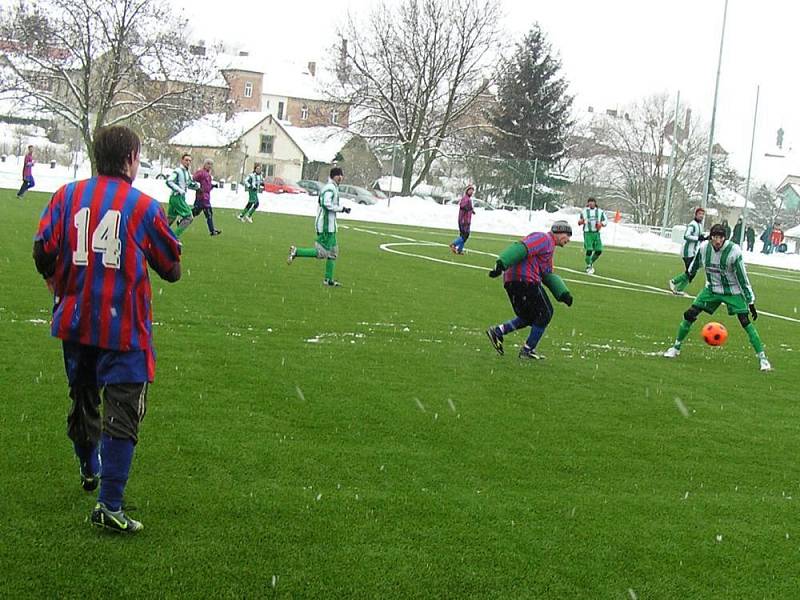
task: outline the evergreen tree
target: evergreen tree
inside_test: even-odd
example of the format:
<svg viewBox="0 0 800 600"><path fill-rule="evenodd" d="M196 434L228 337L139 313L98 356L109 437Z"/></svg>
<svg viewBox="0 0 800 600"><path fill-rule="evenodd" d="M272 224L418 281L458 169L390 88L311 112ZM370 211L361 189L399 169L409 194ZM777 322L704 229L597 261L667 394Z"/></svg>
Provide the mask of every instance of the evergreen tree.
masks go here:
<svg viewBox="0 0 800 600"><path fill-rule="evenodd" d="M518 45L513 56L502 64L501 72L498 78L498 109L491 122L501 133L495 137L495 149L502 157L520 160L535 160L551 164L563 155L567 131L571 124L569 115L573 99L567 92L568 82L560 75L561 61L556 57L539 25L535 24Z"/></svg>

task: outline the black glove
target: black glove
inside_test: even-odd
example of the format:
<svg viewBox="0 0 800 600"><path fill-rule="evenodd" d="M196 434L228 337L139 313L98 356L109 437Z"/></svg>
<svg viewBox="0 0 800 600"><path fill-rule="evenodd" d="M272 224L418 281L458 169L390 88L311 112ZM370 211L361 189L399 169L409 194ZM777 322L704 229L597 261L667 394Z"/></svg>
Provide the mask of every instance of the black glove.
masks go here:
<svg viewBox="0 0 800 600"><path fill-rule="evenodd" d="M701 242L705 241L709 239L709 236L706 235L701 233L699 236L698 241Z"/></svg>
<svg viewBox="0 0 800 600"><path fill-rule="evenodd" d="M750 312L752 316L753 321L757 320L758 316L757 310L756 309L755 304L750 304L749 307Z"/></svg>
<svg viewBox="0 0 800 600"><path fill-rule="evenodd" d="M495 278L500 276L504 270L504 268L501 262L497 261L494 269L490 270L488 274L490 278Z"/></svg>
<svg viewBox="0 0 800 600"><path fill-rule="evenodd" d="M351 212L351 208L349 207L343 207L342 210L342 212L348 214Z"/></svg>
<svg viewBox="0 0 800 600"><path fill-rule="evenodd" d="M572 306L574 300L570 293L568 292L562 296L560 300L562 302L568 306L568 307Z"/></svg>

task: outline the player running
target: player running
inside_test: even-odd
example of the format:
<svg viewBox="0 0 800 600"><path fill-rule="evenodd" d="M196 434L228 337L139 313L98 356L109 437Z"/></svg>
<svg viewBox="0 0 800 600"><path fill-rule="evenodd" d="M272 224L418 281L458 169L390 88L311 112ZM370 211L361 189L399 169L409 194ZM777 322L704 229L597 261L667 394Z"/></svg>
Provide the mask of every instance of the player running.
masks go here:
<svg viewBox="0 0 800 600"><path fill-rule="evenodd" d="M494 348L500 355L504 354L503 341L505 335L515 330L530 326L532 330L519 352L519 357L525 359L543 359L544 357L536 352L536 347L553 315L553 308L543 286L543 279L551 275L553 270L553 257L556 247L563 247L569 242L572 232L571 226L565 221L555 221L551 227L550 233L534 232L505 249L499 256L494 269L489 272L490 277L495 278L504 272L504 286L516 317L508 322L487 328L487 334ZM550 288L559 301L571 306L574 299L558 277L559 289Z"/></svg>
<svg viewBox="0 0 800 600"><path fill-rule="evenodd" d="M714 313L721 304L725 304L729 315L736 315L739 321L746 332L759 360L760 371L771 371L771 366L766 356L763 344L754 325L749 319L748 311L755 322L758 316L755 304L755 296L747 276L740 247L727 239L724 225L716 224L711 227L709 240L701 243L694 258L687 271L674 279L684 286L694 278L702 265L706 271L706 285L684 314L684 318L680 324L675 342L663 355L668 358L676 358L680 353L682 342L687 336L693 324L701 312Z"/></svg>
<svg viewBox="0 0 800 600"><path fill-rule="evenodd" d="M351 209L340 205L339 200L339 186L344 177L342 169L334 166L330 171L330 179L320 192L318 201L319 205L315 222L317 237L314 248L298 248L292 244L286 262L291 265L296 257L305 257L322 259L326 260L325 276L323 282L325 286L339 287L340 283L334 279L335 262L338 256L338 245L336 236L337 228L337 214L342 213L349 213Z"/></svg>
<svg viewBox="0 0 800 600"><path fill-rule="evenodd" d="M693 220L686 227L684 235L684 244L682 250L682 259L684 263L687 272L689 267L697 252L698 245L706 239L703 233L702 225L706 211L700 207L695 209ZM679 277L672 279L669 283L670 290L677 295L681 295L688 283Z"/></svg>
<svg viewBox="0 0 800 600"><path fill-rule="evenodd" d="M263 188L264 179L260 172L262 168L260 164L255 164L253 172L247 176L244 183L244 187L248 194L248 202L242 211L237 217L240 221L253 223L252 216L260 204L258 194Z"/></svg>
<svg viewBox="0 0 800 600"><path fill-rule="evenodd" d="M193 178L190 169L192 158L190 154L186 153L181 156L181 164L167 177L166 184L171 192L168 204L168 215L170 227L177 219L176 237L180 238L193 221L193 213L186 200L186 194L189 189L197 190L201 187Z"/></svg>

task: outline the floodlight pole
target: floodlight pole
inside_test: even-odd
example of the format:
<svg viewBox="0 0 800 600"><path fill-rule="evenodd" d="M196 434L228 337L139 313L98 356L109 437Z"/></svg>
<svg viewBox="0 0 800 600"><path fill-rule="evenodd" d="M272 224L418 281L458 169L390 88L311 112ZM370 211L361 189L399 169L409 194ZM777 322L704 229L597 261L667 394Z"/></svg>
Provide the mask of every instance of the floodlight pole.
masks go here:
<svg viewBox="0 0 800 600"><path fill-rule="evenodd" d="M743 245L748 203L751 174L757 121L760 89L760 85L757 86L753 122L753 126L751 140L751 145L749 159L747 176L745 190L745 202L742 214L742 224L740 230L740 239L736 240L741 247Z"/></svg>
<svg viewBox="0 0 800 600"><path fill-rule="evenodd" d="M673 142L671 146L671 152L668 170L665 204L661 232L661 237L664 237L664 233L666 228L671 198L673 176L674 172L674 167L678 144L678 126L680 99L680 91L678 90L676 97L676 102L673 123Z"/></svg>
<svg viewBox="0 0 800 600"><path fill-rule="evenodd" d="M538 158L539 157L535 158L533 179L532 184L530 199L529 208L529 223L532 218L532 209L535 191L537 175L538 167Z"/></svg>
<svg viewBox="0 0 800 600"><path fill-rule="evenodd" d="M725 0L718 62L715 89L710 128L706 164L706 171L701 205L704 211L707 207L712 169L712 155L714 135L716 111L718 97L720 76L723 52L725 30L728 4L728 0Z"/></svg>

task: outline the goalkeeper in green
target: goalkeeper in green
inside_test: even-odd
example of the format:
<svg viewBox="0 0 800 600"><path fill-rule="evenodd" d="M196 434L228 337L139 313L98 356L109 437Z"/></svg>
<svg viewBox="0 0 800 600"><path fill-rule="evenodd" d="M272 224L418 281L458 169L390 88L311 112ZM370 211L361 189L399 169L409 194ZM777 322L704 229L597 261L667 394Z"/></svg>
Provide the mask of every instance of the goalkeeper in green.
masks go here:
<svg viewBox="0 0 800 600"><path fill-rule="evenodd" d="M262 166L256 162L253 172L247 176L244 182L245 189L248 193L248 202L242 211L237 217L240 221L245 222L252 223L252 216L259 205L258 193L262 190L264 180L261 174Z"/></svg>
<svg viewBox="0 0 800 600"><path fill-rule="evenodd" d="M702 265L706 274L706 284L685 313L684 318L680 324L675 342L663 355L667 358L675 358L680 354L681 346L701 311L712 315L721 304L725 304L730 315L736 315L746 333L757 355L761 371L771 371L771 366L766 356L763 344L755 327L750 321L749 314L756 321L758 315L755 305L755 296L747 276L739 246L726 239L726 233L723 225L717 224L710 229L709 240L701 243L694 258L687 271L676 278L682 285L692 280Z"/></svg>

